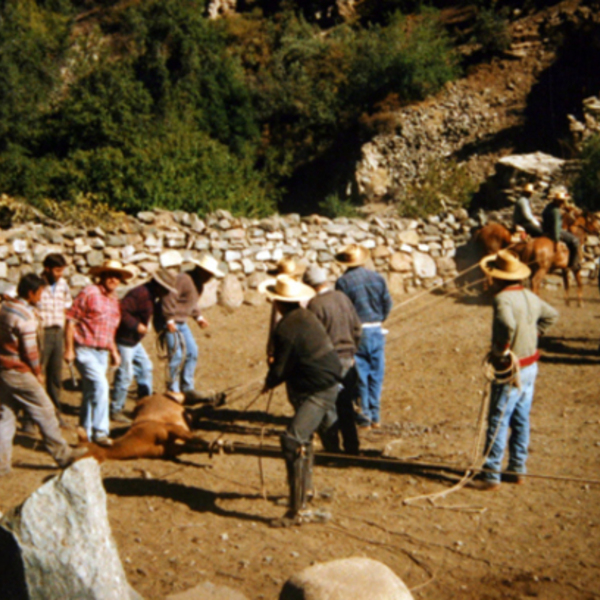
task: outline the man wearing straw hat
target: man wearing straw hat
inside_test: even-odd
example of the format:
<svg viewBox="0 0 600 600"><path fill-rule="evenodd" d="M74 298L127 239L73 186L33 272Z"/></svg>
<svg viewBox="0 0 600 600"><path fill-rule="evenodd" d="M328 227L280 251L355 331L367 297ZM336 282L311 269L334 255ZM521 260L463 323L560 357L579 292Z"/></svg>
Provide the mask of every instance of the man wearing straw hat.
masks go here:
<svg viewBox="0 0 600 600"><path fill-rule="evenodd" d="M563 241L568 246L569 252L569 266L575 271L580 270L580 263L579 250L580 246L579 239L572 233L562 228L562 224L563 210L566 209L570 196L566 190L558 189L553 194L551 200L544 209L542 216L542 227L544 234L552 240L555 245L555 250L559 241Z"/></svg>
<svg viewBox="0 0 600 600"><path fill-rule="evenodd" d="M515 203L513 215L513 222L515 226L521 226L531 237L538 237L544 234L538 220L533 214L530 203L530 199L535 191L535 187L533 183L529 182L523 188L520 196Z"/></svg>
<svg viewBox="0 0 600 600"><path fill-rule="evenodd" d="M115 333L120 322L121 312L116 292L117 286L133 277L132 273L117 260L106 260L101 266L90 269L89 274L97 279L97 283L87 286L78 294L66 315L67 320L65 336L65 360L70 364L74 361L81 375L83 394L80 415L80 424L86 431L88 439L102 445L111 445L112 441L109 437L109 383L106 375L110 358L114 366L118 367L121 361L115 340Z"/></svg>
<svg viewBox="0 0 600 600"><path fill-rule="evenodd" d="M175 283L176 293L172 292L165 296L154 316L154 325L157 332L165 330L165 335L169 357L169 377L168 390L175 392L193 392L195 388L195 373L198 356L198 348L192 332L187 323L187 318L192 317L202 329L210 325L201 313L198 303L204 284L214 276L222 277L224 274L219 270L217 261L209 254L202 256L199 261L194 260L190 261L194 266L190 273L182 272L177 274ZM183 264L183 259L177 251L167 251L160 256L160 264L168 270L177 273Z"/></svg>
<svg viewBox="0 0 600 600"><path fill-rule="evenodd" d="M350 299L343 293L332 288L327 281L326 271L314 264L308 267L303 277L303 282L315 289L316 295L308 304L307 308L316 315L325 328L337 352L343 368L343 382L336 403L338 420L336 430L331 437L335 442L335 451L339 450L338 429L342 436L344 451L348 454L358 455L359 450L359 440L356 427L354 404L358 396L357 384L358 377L354 363L354 356L360 343L362 332L362 324Z"/></svg>
<svg viewBox="0 0 600 600"><path fill-rule="evenodd" d="M147 333L150 320L153 314L156 302L170 292L177 293L175 286L176 276L164 269L158 269L149 281L130 290L120 302L121 320L116 333L116 340L117 348L121 358L121 363L115 374L112 391L111 420L117 422L130 424L131 420L123 413L128 391L134 376L137 382L137 393L138 399L151 395L153 391L153 366L142 344L142 340Z"/></svg>
<svg viewBox="0 0 600 600"><path fill-rule="evenodd" d="M310 520L310 514L306 510L307 491L310 486L311 474L312 438L315 431L329 431L337 418L335 404L341 379L342 368L336 351L325 329L314 314L300 305L316 295L313 289L287 275L279 275L276 279L263 282L258 288L274 302L277 311L283 316L273 332L274 354L265 382L264 391L271 390L283 382L287 384L288 397L295 410L295 414L285 433L281 437L281 446L286 465L290 497L289 508L284 517L273 522L272 526L285 526L299 524Z"/></svg>
<svg viewBox="0 0 600 600"><path fill-rule="evenodd" d="M359 392L361 400L361 414L358 425L364 429L380 427L380 400L383 382L385 365L385 335L382 324L388 316L393 304L385 280L379 273L366 269L364 265L369 257L368 249L356 244L351 244L338 252L335 257L336 261L346 268L346 272L336 281L336 289L345 293L351 300L362 324L362 337L355 358L356 365L359 376Z"/></svg>
<svg viewBox="0 0 600 600"><path fill-rule="evenodd" d="M522 285L522 281L530 276L530 269L508 250L501 250L497 254L486 257L480 263L482 270L493 279L495 289L499 291L494 298L494 311L492 333L491 362L498 374L512 371L516 374L505 381L495 381L492 385L486 439L486 460L484 468L489 470L481 475L480 490L495 490L500 487L502 462L510 427L508 470L511 475L505 476L506 480L516 483L524 483L519 474L525 474L529 440L529 416L532 403L539 358L538 339L558 318L557 311Z"/></svg>

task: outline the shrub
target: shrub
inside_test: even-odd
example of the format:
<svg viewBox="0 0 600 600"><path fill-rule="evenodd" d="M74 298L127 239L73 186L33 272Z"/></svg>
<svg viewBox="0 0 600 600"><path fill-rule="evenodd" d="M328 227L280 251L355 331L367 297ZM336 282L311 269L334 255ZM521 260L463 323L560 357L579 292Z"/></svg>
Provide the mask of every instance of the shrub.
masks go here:
<svg viewBox="0 0 600 600"><path fill-rule="evenodd" d="M492 8L479 8L473 29L473 40L481 46L482 52L486 55L495 55L507 50L511 43L511 37L508 25L506 10L502 10L498 12Z"/></svg>
<svg viewBox="0 0 600 600"><path fill-rule="evenodd" d="M318 204L319 213L329 218L346 217L350 218L358 216L357 207L349 200L340 199L340 197L336 194L332 194L328 196Z"/></svg>
<svg viewBox="0 0 600 600"><path fill-rule="evenodd" d="M397 206L400 216L410 218L424 217L432 214L436 214L452 205L467 206L470 202L477 188L476 182L472 179L465 165L457 165L455 161L446 162L441 160L432 161L421 180L410 185L402 198L397 198Z"/></svg>

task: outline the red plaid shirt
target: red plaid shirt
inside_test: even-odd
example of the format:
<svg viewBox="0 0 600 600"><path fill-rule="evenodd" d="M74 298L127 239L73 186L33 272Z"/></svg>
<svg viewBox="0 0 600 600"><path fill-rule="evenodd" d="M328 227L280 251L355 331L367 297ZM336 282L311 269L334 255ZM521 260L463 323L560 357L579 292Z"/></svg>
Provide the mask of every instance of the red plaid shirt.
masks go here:
<svg viewBox="0 0 600 600"><path fill-rule="evenodd" d="M34 308L21 298L3 302L0 312L0 370L15 370L21 372L31 372L37 376L41 371L39 349L38 321Z"/></svg>
<svg viewBox="0 0 600 600"><path fill-rule="evenodd" d="M75 322L74 341L78 345L101 349L110 349L114 343L116 330L119 324L121 315L119 302L116 296L112 294L107 294L103 288L97 285L89 285L80 292L75 299L72 307L67 311L66 316L68 320Z"/></svg>

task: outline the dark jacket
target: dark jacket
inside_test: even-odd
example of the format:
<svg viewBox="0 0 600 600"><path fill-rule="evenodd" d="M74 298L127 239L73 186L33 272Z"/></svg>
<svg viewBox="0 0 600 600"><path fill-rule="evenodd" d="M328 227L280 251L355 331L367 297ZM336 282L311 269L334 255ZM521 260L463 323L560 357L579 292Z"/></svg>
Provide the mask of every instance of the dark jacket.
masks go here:
<svg viewBox="0 0 600 600"><path fill-rule="evenodd" d="M178 273L175 285L178 295L172 292L163 297L161 301L158 305L154 317L154 326L156 331L159 332L165 328L168 321L172 320L178 323L184 323L190 316L196 319L201 316L201 312L198 307L199 293L197 288L191 277L186 273Z"/></svg>
<svg viewBox="0 0 600 600"><path fill-rule="evenodd" d="M326 330L340 358L352 358L356 352L362 335L362 325L357 313L350 299L342 292L331 289L317 293L317 295L309 302L308 309L315 314Z"/></svg>
<svg viewBox="0 0 600 600"><path fill-rule="evenodd" d="M341 381L342 366L327 332L314 314L306 309L298 307L285 315L278 323L273 334L274 348L274 361L270 367L266 382L268 388L273 388L285 381L295 393L313 393L325 390Z"/></svg>
<svg viewBox="0 0 600 600"><path fill-rule="evenodd" d="M115 336L117 344L133 347L143 339L144 335L137 332L137 327L141 323L147 326L154 313L154 297L150 291L148 284L143 284L130 290L121 301L121 320Z"/></svg>

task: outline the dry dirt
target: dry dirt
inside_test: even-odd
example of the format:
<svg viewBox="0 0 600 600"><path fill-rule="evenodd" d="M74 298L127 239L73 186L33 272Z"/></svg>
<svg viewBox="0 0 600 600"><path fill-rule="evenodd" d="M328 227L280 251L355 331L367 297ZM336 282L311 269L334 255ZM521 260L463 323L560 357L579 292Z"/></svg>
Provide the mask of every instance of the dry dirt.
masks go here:
<svg viewBox="0 0 600 600"><path fill-rule="evenodd" d="M460 597L466 599L530 598L585 600L600 597L599 506L600 422L597 406L600 395L598 341L600 302L596 287L587 287L585 307L565 307L558 292L544 291L544 297L560 309L561 320L546 340L532 415L532 434L529 470L532 475L522 487L504 483L497 493L464 488L439 501L404 505L403 499L451 488L450 471L393 472L329 464L316 467L316 485L334 495L315 503L333 514L330 522L287 529L271 529L267 521L282 514L286 489L282 459L264 458L263 464L268 500L261 497L258 459L254 456L187 454L178 462L143 460L105 463L102 468L112 529L130 582L147 600L158 599L208 581L242 591L248 598L276 599L285 579L314 562L363 555L388 564L414 591L415 598L443 600ZM463 466L469 464L484 383L479 366L488 346L491 310L485 303L427 295L396 308L389 321L386 380L383 396L383 430L362 433L362 448L387 452L399 458ZM244 306L231 314L216 306L206 312L212 327L196 333L202 355L197 374L198 388L220 390L262 378L269 307ZM268 416L264 396L246 413L239 412L256 396L257 387L232 395L229 404L200 421L210 440L224 432L224 438L257 444L264 424L264 444L274 445L291 412L282 390L277 391ZM29 437L19 434L15 441L14 472L0 481L0 511L20 503L54 471L50 457ZM156 362L157 389L164 386L164 367ZM72 410L78 405L79 393L64 393ZM148 339L148 347L155 356L153 339Z"/></svg>

